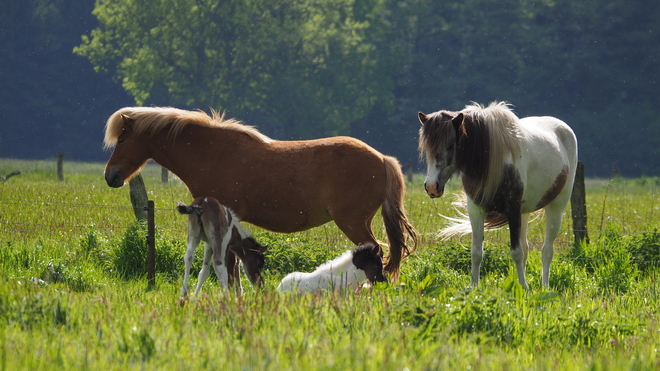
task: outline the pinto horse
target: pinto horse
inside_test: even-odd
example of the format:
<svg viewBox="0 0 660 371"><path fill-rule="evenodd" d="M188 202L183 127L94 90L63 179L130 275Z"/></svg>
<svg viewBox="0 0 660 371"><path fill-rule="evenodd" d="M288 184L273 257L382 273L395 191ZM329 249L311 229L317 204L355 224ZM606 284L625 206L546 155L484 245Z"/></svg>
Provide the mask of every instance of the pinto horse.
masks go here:
<svg viewBox="0 0 660 371"><path fill-rule="evenodd" d="M195 256L194 252L199 243L203 241L205 246L203 264L198 276L198 280L194 296L196 298L210 273L211 258L213 260L213 267L219 282L223 288L227 288L235 277L229 276L226 262L229 250L242 260L246 274L253 285L260 286L262 281L260 271L264 265L264 258L263 253L266 248L257 243L240 223L238 217L229 209L220 204L214 197L198 197L190 206L179 202L176 207L180 213L189 215L187 250L184 257L185 270L181 296L186 299L189 293L188 284L191 267ZM234 287L237 293L241 292L240 280L236 280ZM235 270L238 266L233 265Z"/></svg>
<svg viewBox="0 0 660 371"><path fill-rule="evenodd" d="M371 244L360 245L353 250L349 250L340 256L319 266L315 271L310 273L294 272L287 275L277 287L277 292L290 292L295 291L312 293L327 290L358 289L361 283L368 280L372 285L378 282L388 282L383 273L383 266L379 246Z"/></svg>
<svg viewBox="0 0 660 371"><path fill-rule="evenodd" d="M484 228L490 229L509 224L511 247L510 254L515 264L519 282L525 289L529 289L525 276L525 271L528 252L527 227L530 213L544 208L546 217L546 230L542 253L542 287L549 287L550 267L554 252L553 244L559 232L563 212L570 198L577 164L577 140L571 128L562 121L553 117L528 117L519 119L504 102L493 102L487 107L475 103L458 112L441 110L427 115L419 111L418 117L421 124L419 143L420 155L426 158L427 165L426 190L431 198L442 197L446 183L454 173L460 173L467 198L468 219L457 220L456 224L442 230L440 234L445 237L472 232L471 269L471 282L473 286L478 285L483 252Z"/></svg>
<svg viewBox="0 0 660 371"><path fill-rule="evenodd" d="M389 244L389 254L385 268L394 281L398 276L401 260L412 252L417 242L417 232L407 219L404 208L405 185L400 165L396 159L382 154L359 140L349 137L336 137L304 141L274 141L251 127L213 112L211 117L203 112L157 107L126 107L115 112L107 121L104 142L106 148L115 147L105 167L105 180L110 187L120 187L133 176L151 159L173 172L186 184L193 197L214 197L222 204L232 209L241 220L272 231L286 233L306 230L333 220L353 243L372 243L378 245L371 228L371 220L380 207ZM407 245L409 238L413 243L412 247Z"/></svg>

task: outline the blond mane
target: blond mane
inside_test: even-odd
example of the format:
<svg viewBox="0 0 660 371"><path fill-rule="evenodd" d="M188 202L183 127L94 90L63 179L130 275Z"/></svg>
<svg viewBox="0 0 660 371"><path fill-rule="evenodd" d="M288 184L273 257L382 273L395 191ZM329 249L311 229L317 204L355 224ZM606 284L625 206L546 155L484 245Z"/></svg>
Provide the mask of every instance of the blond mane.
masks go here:
<svg viewBox="0 0 660 371"><path fill-rule="evenodd" d="M492 200L500 183L500 179L505 165L506 155L510 153L512 161L519 158L521 151L520 143L523 136L518 123L519 119L512 111L509 104L505 102L492 102L486 107L473 101L472 104L466 106L461 112L472 117L475 120L479 120L488 126L489 140L490 149L488 165L489 181L482 184L481 197L482 200Z"/></svg>
<svg viewBox="0 0 660 371"><path fill-rule="evenodd" d="M244 133L257 140L267 143L273 140L261 133L255 128L244 124L240 121L233 119L225 119L224 115L212 110L212 117L201 111L190 111L169 107L123 107L110 116L105 126L104 149L115 147L124 127L124 117L133 120L132 130L135 135L147 132L154 133L171 124L169 135L173 138L187 125L196 125L210 127L216 127Z"/></svg>

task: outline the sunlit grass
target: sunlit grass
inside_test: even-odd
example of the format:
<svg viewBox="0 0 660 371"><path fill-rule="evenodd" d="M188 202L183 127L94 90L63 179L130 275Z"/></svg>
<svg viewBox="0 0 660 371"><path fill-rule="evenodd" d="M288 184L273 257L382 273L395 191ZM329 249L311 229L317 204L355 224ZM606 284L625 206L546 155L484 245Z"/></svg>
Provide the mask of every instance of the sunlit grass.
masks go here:
<svg viewBox="0 0 660 371"><path fill-rule="evenodd" d="M264 290L257 291L245 281L242 297L221 290L214 280L208 280L198 301L179 301L180 273L160 271L155 288L150 290L139 267L132 267L119 247L132 235L141 236L130 204L127 186L117 189L108 188L103 178L103 164L65 163L65 180L57 181L55 161L21 161L0 159L0 176L19 169L21 174L0 185L0 368L11 370L58 369L187 369L218 368L266 370L345 369L584 370L657 369L660 334L657 317L660 300L657 279L660 265L654 257L660 242L657 193L658 182L656 178L589 180L586 186L591 244L575 251L568 208L553 265L550 291L540 290L540 247L543 236L543 216L529 228L533 250L528 261L529 294L518 286L508 253L507 229L486 233L486 255L482 269L484 276L478 289L468 289L470 236L442 242L435 235L446 223L442 215L454 216L451 196L461 188L454 179L443 198L432 200L425 195L420 174L408 186L406 206L410 218L422 237L416 253L403 261L400 285L380 285L371 290L313 295L279 295L273 291L282 277L291 270L306 270L352 246L333 223L299 233L283 235L248 226L258 240L270 246L267 256ZM187 220L173 210L175 202L192 200L185 186L175 179L161 184L159 166L149 165L143 174L150 198L156 203L157 248L163 260L184 255ZM378 239L386 240L379 214L372 223ZM134 269L135 279L119 274L119 267ZM639 265L638 256L648 261Z"/></svg>

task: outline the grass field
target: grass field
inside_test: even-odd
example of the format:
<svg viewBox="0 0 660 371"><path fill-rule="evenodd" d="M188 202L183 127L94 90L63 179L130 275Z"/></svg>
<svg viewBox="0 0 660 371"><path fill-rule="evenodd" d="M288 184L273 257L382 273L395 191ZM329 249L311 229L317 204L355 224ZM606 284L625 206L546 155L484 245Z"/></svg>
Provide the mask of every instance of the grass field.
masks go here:
<svg viewBox="0 0 660 371"><path fill-rule="evenodd" d="M269 246L266 257L265 289L258 293L244 279L242 297L222 291L214 280L208 280L198 301L179 301L186 235L186 218L173 211L176 201L192 201L187 189L176 179L160 184L160 168L150 164L143 173L147 189L156 206L157 285L149 291L146 281L144 227L135 222L127 187L111 190L103 180L103 164L64 163L65 179L57 182L55 161L24 161L0 159L0 176L18 169L22 174L0 184L0 370L96 369L130 369L163 370L220 368L238 370L648 370L660 369L660 288L657 281L660 268L659 178L587 180L587 197L590 244L573 247L569 207L558 239L549 292L540 289L540 249L543 233L542 215L530 227L531 252L528 264L529 293L517 284L508 250L506 229L487 233L481 287L469 290L469 236L446 242L439 241L435 234L445 223L441 215L453 215L450 196L460 190L455 182L450 184L445 197L433 201L424 194L421 175L417 175L407 191L407 214L423 238L415 254L403 261L400 285L380 285L370 290L312 295L281 295L273 291L281 278L292 270L307 271L353 246L332 223L299 234L276 234L247 225L260 242ZM381 219L374 219L375 235L385 240ZM194 278L200 267L198 258L193 268Z"/></svg>

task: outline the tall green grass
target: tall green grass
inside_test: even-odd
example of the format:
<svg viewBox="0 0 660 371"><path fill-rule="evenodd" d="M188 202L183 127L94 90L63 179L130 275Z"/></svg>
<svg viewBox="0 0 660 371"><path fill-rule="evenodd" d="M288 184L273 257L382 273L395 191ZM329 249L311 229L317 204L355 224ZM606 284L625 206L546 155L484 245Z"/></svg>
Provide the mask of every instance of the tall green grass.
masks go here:
<svg viewBox="0 0 660 371"><path fill-rule="evenodd" d="M409 187L405 208L423 238L415 253L403 262L400 285L381 285L356 293L344 292L315 295L279 295L273 291L282 276L294 270L309 270L344 251L352 245L332 223L305 232L283 235L247 226L261 243L268 245L264 290L256 291L246 280L242 297L221 290L214 280L208 280L199 301L179 301L187 219L174 211L175 202L192 200L186 188L177 179L162 185L158 166L148 166L143 174L156 209L158 275L155 289L147 289L143 225L134 221L127 188L111 189L104 184L102 164L65 163L65 180L58 183L54 162L0 160L0 175L18 169L22 174L0 184L0 370L61 369L186 369L219 368L259 370L352 369L579 370L643 370L660 368L658 311L660 299L658 287L660 231L655 178L590 180L587 185L590 243L573 247L568 209L554 259L550 291L540 290L540 247L543 236L543 217L531 224L528 276L532 290L525 292L518 284L508 252L507 229L487 233L481 287L469 290L469 236L441 243L435 235L445 222L441 215L453 215L450 195L460 188L452 181L444 198L430 201L424 193L420 174ZM386 240L379 216L373 222L377 237ZM193 274L199 269L199 255Z"/></svg>

